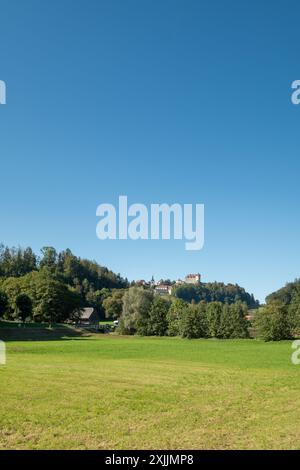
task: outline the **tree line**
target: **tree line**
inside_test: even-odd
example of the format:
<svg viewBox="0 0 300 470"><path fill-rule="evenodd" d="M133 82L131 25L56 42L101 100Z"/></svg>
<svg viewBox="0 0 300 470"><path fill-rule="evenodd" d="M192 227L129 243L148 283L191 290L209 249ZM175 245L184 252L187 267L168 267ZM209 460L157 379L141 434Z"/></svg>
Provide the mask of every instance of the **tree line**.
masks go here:
<svg viewBox="0 0 300 470"><path fill-rule="evenodd" d="M173 336L181 336L185 338L208 338L210 337L228 339L229 338L245 338L249 336L248 329L248 323L245 317L248 309L246 304L239 301L231 304L227 304L215 301L209 303L203 302L190 304L178 298L169 298L164 296L156 295L152 290L148 290L141 287L131 287L123 293L121 312L119 319L119 331L123 334L136 335ZM103 303L107 306L107 301Z"/></svg>

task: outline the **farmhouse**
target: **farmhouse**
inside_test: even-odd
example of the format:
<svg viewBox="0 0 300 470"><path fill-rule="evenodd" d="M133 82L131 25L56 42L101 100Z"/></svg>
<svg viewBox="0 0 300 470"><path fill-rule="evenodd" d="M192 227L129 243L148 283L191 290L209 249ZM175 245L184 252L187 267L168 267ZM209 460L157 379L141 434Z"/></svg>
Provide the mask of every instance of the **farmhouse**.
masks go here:
<svg viewBox="0 0 300 470"><path fill-rule="evenodd" d="M95 309L91 307L88 307L83 309L80 317L80 324L86 326L98 324L100 320L100 316L99 315Z"/></svg>

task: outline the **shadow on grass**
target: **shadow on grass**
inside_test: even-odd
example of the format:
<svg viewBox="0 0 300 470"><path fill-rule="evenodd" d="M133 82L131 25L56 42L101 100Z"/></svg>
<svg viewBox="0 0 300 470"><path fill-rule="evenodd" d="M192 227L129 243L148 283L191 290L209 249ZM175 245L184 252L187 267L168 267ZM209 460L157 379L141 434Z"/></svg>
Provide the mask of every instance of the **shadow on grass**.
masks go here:
<svg viewBox="0 0 300 470"><path fill-rule="evenodd" d="M61 326L56 328L36 328L38 327L30 328L0 328L0 340L8 342L9 341L42 341L61 340L65 340L77 338L80 338L84 339L94 335L91 332L74 328Z"/></svg>

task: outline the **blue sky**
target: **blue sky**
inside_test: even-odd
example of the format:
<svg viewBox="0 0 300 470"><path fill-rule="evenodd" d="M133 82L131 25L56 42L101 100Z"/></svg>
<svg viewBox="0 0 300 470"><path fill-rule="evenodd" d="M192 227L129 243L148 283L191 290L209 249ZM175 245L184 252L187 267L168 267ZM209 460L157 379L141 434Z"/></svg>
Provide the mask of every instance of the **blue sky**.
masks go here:
<svg viewBox="0 0 300 470"><path fill-rule="evenodd" d="M9 245L32 246L37 252L42 246L53 245L59 250L68 247L79 256L92 258L131 279L157 277L179 278L190 272L201 272L204 281L237 282L261 300L269 293L300 275L299 250L300 224L299 220L300 108L291 104L291 82L300 78L299 1L270 1L96 0L25 0L0 0L0 79L7 83L7 106L0 106L1 216L1 241ZM183 241L101 241L96 238L96 206L104 201L116 204L120 194L128 195L129 203L205 203L205 247L199 252L185 252Z"/></svg>

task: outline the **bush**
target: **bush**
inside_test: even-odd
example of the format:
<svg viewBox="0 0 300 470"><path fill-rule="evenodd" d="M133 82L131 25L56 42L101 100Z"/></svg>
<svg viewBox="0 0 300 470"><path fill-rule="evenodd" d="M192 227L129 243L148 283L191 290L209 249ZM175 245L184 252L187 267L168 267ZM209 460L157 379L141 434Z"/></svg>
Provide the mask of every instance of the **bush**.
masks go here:
<svg viewBox="0 0 300 470"><path fill-rule="evenodd" d="M266 341L277 341L285 339L290 339L292 336L292 327L288 313L287 306L279 301L275 300L272 301L264 307L258 310L255 317L255 327L257 330L258 336L262 338Z"/></svg>

